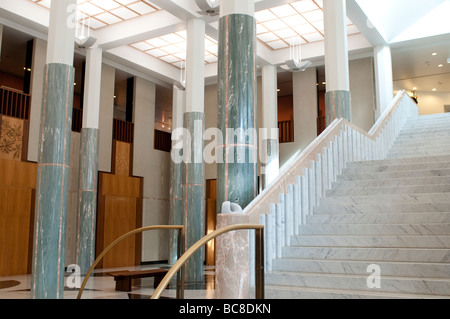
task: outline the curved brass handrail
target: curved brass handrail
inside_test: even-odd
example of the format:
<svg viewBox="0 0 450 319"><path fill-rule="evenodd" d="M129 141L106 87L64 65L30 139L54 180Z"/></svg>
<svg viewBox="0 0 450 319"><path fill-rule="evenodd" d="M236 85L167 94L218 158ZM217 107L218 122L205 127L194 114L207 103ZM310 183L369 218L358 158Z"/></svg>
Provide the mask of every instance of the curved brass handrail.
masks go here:
<svg viewBox="0 0 450 319"><path fill-rule="evenodd" d="M97 258L89 269L84 279L77 296L77 299L81 299L81 297L88 280L90 277L94 269L107 252L108 252L116 245L120 242L129 237L136 234L151 230L178 230L179 233L178 238L178 244L179 256L182 249L181 244L185 241L182 239L184 236L184 226L178 225L157 225L155 226L149 226L136 229L129 232L123 235L115 240L109 245L103 251Z"/></svg>
<svg viewBox="0 0 450 319"><path fill-rule="evenodd" d="M264 255L264 250L263 241L264 243L263 232L264 226L255 224L239 224L237 225L232 225L221 228L212 232L201 239L194 244L179 258L162 280L152 295L151 299L159 299L162 293L172 279L179 270L195 252L208 242L225 233L238 230L255 230L255 238L256 236L255 245L256 250L255 259L256 259L255 266L256 272L255 270L256 279L255 283L256 299L264 299L264 261L263 263Z"/></svg>

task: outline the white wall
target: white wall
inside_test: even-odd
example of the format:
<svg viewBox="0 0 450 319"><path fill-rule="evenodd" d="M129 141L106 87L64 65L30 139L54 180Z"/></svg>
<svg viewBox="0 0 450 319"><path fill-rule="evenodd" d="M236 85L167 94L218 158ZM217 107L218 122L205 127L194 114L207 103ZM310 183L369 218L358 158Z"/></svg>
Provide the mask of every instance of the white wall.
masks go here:
<svg viewBox="0 0 450 319"><path fill-rule="evenodd" d="M38 151L40 140L40 126L42 105L44 84L44 73L46 62L47 42L36 37L34 41L32 65L31 86L31 106L30 115L29 132L28 155L28 161L37 162L38 158Z"/></svg>
<svg viewBox="0 0 450 319"><path fill-rule="evenodd" d="M439 113L444 113L444 105L450 105L450 92L438 93L440 92L417 92L418 96L419 108L420 115L425 115Z"/></svg>
<svg viewBox="0 0 450 319"><path fill-rule="evenodd" d="M350 85L352 116L352 122L363 130L368 131L372 128L375 122L374 117L374 111L376 107L374 72L374 63L373 58L363 58L365 59L351 60L349 63Z"/></svg>
<svg viewBox="0 0 450 319"><path fill-rule="evenodd" d="M115 75L115 68L114 68L103 63L102 68L101 90L100 101L99 135L99 153L98 170L104 172L111 172L112 141L113 125L114 101Z"/></svg>
<svg viewBox="0 0 450 319"><path fill-rule="evenodd" d="M317 81L317 77L316 68L310 68L303 72L299 72L293 73L293 90L294 118L294 143L280 143L280 167L290 158L307 147L317 136L317 118L318 114Z"/></svg>
<svg viewBox="0 0 450 319"><path fill-rule="evenodd" d="M136 77L135 79L134 112L135 136L134 145L133 168L133 176L144 177L143 196L143 226L160 225L168 224L169 220L169 212L170 166L170 153L159 151L154 149L154 138L156 85L146 80ZM142 262L167 260L169 255L169 233L166 231L152 231L150 232L145 232L142 237Z"/></svg>

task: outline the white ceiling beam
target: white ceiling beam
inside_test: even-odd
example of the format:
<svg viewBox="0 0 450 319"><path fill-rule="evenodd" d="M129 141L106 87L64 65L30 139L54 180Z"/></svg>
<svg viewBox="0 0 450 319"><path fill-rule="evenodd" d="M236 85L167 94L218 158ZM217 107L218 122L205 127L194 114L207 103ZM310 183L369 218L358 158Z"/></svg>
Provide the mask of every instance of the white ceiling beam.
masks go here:
<svg viewBox="0 0 450 319"><path fill-rule="evenodd" d="M171 85L180 80L180 69L165 62L151 56L141 51L134 49L129 46L123 46L121 47L111 49L105 52L105 57L112 61L151 77L155 82L157 84L163 85L163 83L167 83ZM130 73L134 74L136 73L126 71Z"/></svg>
<svg viewBox="0 0 450 319"><path fill-rule="evenodd" d="M98 39L98 45L106 50L146 40L166 34L183 30L183 26L180 19L165 11L160 11L143 16L106 27L96 31L93 36Z"/></svg>
<svg viewBox="0 0 450 319"><path fill-rule="evenodd" d="M347 8L347 15L348 17L358 29L373 46L389 44L384 38L379 31L373 24L355 0L346 0Z"/></svg>

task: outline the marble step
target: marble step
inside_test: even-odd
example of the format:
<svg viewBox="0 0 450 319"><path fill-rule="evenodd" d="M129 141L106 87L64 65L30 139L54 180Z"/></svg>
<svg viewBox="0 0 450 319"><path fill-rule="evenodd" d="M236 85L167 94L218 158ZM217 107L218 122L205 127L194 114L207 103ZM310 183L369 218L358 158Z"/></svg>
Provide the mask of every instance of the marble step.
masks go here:
<svg viewBox="0 0 450 319"><path fill-rule="evenodd" d="M400 147L423 147L431 145L434 146L448 147L450 146L450 142L448 139L432 140L420 139L416 139L418 140L403 140L399 142L395 142L392 146L391 150L394 150Z"/></svg>
<svg viewBox="0 0 450 319"><path fill-rule="evenodd" d="M314 208L314 214L371 214L394 213L422 213L449 212L450 210L450 203L423 203L415 204L400 203L396 204L359 204L355 205L323 204Z"/></svg>
<svg viewBox="0 0 450 319"><path fill-rule="evenodd" d="M385 165L376 166L354 167L350 167L344 168L342 174L344 175L348 174L352 175L359 174L375 173L386 172L394 172L430 170L450 169L450 162L431 162L429 163L419 163L407 164Z"/></svg>
<svg viewBox="0 0 450 319"><path fill-rule="evenodd" d="M332 182L332 189L343 188L366 188L387 187L418 186L423 185L421 186L429 185L427 186L436 185L450 185L450 176L440 176L438 177L432 177L410 178L399 178L387 179L365 180L344 181L336 182Z"/></svg>
<svg viewBox="0 0 450 319"><path fill-rule="evenodd" d="M433 113L435 114L420 115L417 117L408 119L408 121L420 121L436 119L446 119L449 117L449 113Z"/></svg>
<svg viewBox="0 0 450 319"><path fill-rule="evenodd" d="M450 236L419 236L403 235L385 236L375 235L370 236L366 235L359 235L357 236L345 234L343 235L295 235L291 237L291 246L302 247L354 247L367 248L371 247L386 248L450 248Z"/></svg>
<svg viewBox="0 0 450 319"><path fill-rule="evenodd" d="M323 205L351 205L353 206L363 204L370 204L374 205L381 204L385 205L400 204L429 204L431 208L432 205L442 203L450 204L450 194L446 193L420 193L414 194L406 193L404 194L375 194L371 195L331 196L325 197L320 199L319 207Z"/></svg>
<svg viewBox="0 0 450 319"><path fill-rule="evenodd" d="M368 279L370 274L362 275L334 274L322 274L294 272L276 272L274 271L266 274L265 282L267 285L288 286L334 289L356 290L365 291L372 291L376 289L366 287ZM406 291L410 293L438 295L450 295L450 279L446 278L429 278L381 276L380 281L380 287L375 290L382 292L402 293Z"/></svg>
<svg viewBox="0 0 450 319"><path fill-rule="evenodd" d="M450 223L450 212L443 212L441 213L395 213L373 214L332 214L310 215L306 216L306 223L309 224L342 224L340 223L349 224L411 224L434 223Z"/></svg>
<svg viewBox="0 0 450 319"><path fill-rule="evenodd" d="M282 258L289 259L316 259L321 260L325 259L330 260L370 260L375 262L378 261L392 261L445 263L450 263L450 249L446 248L383 248L341 247L293 247L282 247Z"/></svg>
<svg viewBox="0 0 450 319"><path fill-rule="evenodd" d="M387 166L391 165L410 164L425 163L446 162L450 162L450 156L437 156L435 157L420 157L408 158L401 161L393 159L378 160L368 161L361 161L348 163L346 167L355 167L378 166Z"/></svg>
<svg viewBox="0 0 450 319"><path fill-rule="evenodd" d="M443 144L439 143L429 143L426 145L409 144L405 145L397 145L391 148L390 154L391 153L398 153L402 152L405 153L412 152L435 151L442 150L446 150L450 149L450 143Z"/></svg>
<svg viewBox="0 0 450 319"><path fill-rule="evenodd" d="M323 289L317 288L295 287L291 287L271 285L265 285L265 298L268 299L450 299L450 296L431 295L399 293L394 293L371 291L344 290L342 289Z"/></svg>
<svg viewBox="0 0 450 319"><path fill-rule="evenodd" d="M446 123L448 124L439 124L435 126L432 125L426 126L409 127L399 132L399 136L414 135L418 135L437 134L441 133L445 135L449 133L450 131L449 126L450 128L450 123Z"/></svg>
<svg viewBox="0 0 450 319"><path fill-rule="evenodd" d="M398 137L395 141L393 145L394 147L400 145L404 143L409 144L414 144L416 143L420 145L421 144L428 143L444 144L448 143L448 139L447 137L441 138L437 137L432 139L424 137L418 137L411 139L413 138L407 137Z"/></svg>
<svg viewBox="0 0 450 319"><path fill-rule="evenodd" d="M387 157L392 159L399 158L408 158L418 156L416 157L431 156L450 155L450 150L444 149L443 150L429 151L411 152L389 153Z"/></svg>
<svg viewBox="0 0 450 319"><path fill-rule="evenodd" d="M450 176L450 169L427 169L425 170L404 171L392 172L377 172L367 173L349 174L341 175L337 176L336 181L338 182L343 181L366 180L370 180L381 179L379 180L402 178L418 178L425 177L446 176Z"/></svg>
<svg viewBox="0 0 450 319"><path fill-rule="evenodd" d="M371 261L358 261L336 260L313 260L291 259L277 259L273 261L273 271L292 272L324 273L337 274L364 275L368 274L367 269L369 265L374 263ZM403 262L378 261L376 262L380 267L382 276L422 277L431 278L450 278L450 264L440 263L419 263Z"/></svg>
<svg viewBox="0 0 450 319"><path fill-rule="evenodd" d="M434 121L436 122L422 123L410 123L409 125L405 125L403 129L401 130L399 134L403 134L412 133L410 134L419 133L437 133L439 132L450 133L450 124L447 120L447 124L445 121Z"/></svg>
<svg viewBox="0 0 450 319"><path fill-rule="evenodd" d="M450 224L440 223L436 223L434 224L385 224L381 225L377 224L317 224L313 225L309 224L299 226L298 235L350 235L354 236L361 235L414 235L418 236L425 235L450 235Z"/></svg>
<svg viewBox="0 0 450 319"><path fill-rule="evenodd" d="M365 195L380 195L387 194L385 195L402 194L417 194L440 193L450 193L450 184L437 184L435 185L429 185L407 186L390 186L392 187L385 186L381 187L353 188L347 188L339 187L335 189L327 191L327 196L342 196Z"/></svg>
<svg viewBox="0 0 450 319"><path fill-rule="evenodd" d="M418 129L422 130L427 129L444 129L448 128L450 124L450 120L446 119L446 120L437 121L421 122L408 123L401 132L408 130L411 131Z"/></svg>
<svg viewBox="0 0 450 319"><path fill-rule="evenodd" d="M405 129L411 127L417 127L433 125L441 125L450 124L450 119L448 118L438 118L430 119L432 118L428 119L423 119L413 120L406 122L404 127Z"/></svg>

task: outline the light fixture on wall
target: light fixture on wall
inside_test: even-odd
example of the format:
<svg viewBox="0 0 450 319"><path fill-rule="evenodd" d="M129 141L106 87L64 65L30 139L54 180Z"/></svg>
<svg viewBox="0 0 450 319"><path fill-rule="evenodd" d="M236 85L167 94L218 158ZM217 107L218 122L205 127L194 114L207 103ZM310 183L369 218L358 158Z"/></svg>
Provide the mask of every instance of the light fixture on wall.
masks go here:
<svg viewBox="0 0 450 319"><path fill-rule="evenodd" d="M220 1L218 0L194 0L201 11L198 11L199 14L204 15L215 16L219 15L220 11Z"/></svg>

